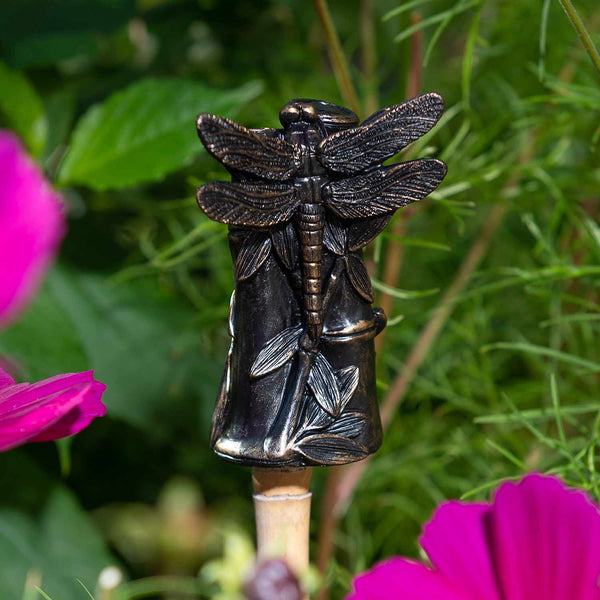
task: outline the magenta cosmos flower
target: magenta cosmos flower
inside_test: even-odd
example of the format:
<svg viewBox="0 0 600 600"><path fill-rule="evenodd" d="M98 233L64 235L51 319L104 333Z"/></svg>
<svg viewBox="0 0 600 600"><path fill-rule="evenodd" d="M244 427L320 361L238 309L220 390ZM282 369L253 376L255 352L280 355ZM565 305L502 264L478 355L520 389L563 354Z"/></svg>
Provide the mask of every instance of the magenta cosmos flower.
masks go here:
<svg viewBox="0 0 600 600"><path fill-rule="evenodd" d="M600 512L582 491L569 489L557 478L534 474L526 477L518 484L506 483L499 488L492 503L464 503L453 501L442 504L425 527L420 543L431 561L432 567L403 558L391 558L354 580L355 591L348 600L600 600Z"/></svg>
<svg viewBox="0 0 600 600"><path fill-rule="evenodd" d="M5 451L28 442L40 442L53 440L72 435L87 427L95 417L103 416L107 410L101 399L106 386L94 380L92 371L73 374L61 374L33 384L25 383L18 384L0 367L0 451Z"/></svg>
<svg viewBox="0 0 600 600"><path fill-rule="evenodd" d="M30 157L26 153L15 135L7 131L0 130L0 326L13 319L26 302L31 298L56 252L65 231L65 226L61 201Z"/></svg>

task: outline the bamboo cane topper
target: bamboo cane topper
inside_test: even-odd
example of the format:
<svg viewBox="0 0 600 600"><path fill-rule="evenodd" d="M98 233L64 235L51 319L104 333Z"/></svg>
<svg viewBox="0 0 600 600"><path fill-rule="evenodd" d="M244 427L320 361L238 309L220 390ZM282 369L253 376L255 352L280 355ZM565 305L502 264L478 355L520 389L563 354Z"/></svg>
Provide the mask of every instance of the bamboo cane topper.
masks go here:
<svg viewBox="0 0 600 600"><path fill-rule="evenodd" d="M443 110L443 99L430 92L374 114L362 123L352 111L320 100L292 99L280 112L281 129L248 129L218 115L201 114L196 122L200 139L210 154L230 171L232 183L214 182L201 186L197 195L199 206L210 219L229 225L229 240L235 271L235 289L231 299L229 330L232 339L213 419L211 446L218 455L238 463L260 467L290 468L342 464L362 459L380 447L382 435L376 399L374 337L385 327L386 317L380 309L372 309L373 293L361 250L383 230L397 209L425 197L439 185L446 173L445 163L435 159L419 159L383 167L381 163L433 128Z"/></svg>

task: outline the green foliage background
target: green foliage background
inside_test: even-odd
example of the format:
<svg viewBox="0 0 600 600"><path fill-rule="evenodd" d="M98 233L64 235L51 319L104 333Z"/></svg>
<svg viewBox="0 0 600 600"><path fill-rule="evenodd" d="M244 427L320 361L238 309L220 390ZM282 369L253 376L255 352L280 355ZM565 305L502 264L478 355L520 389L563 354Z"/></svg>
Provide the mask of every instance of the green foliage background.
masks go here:
<svg viewBox="0 0 600 600"><path fill-rule="evenodd" d="M194 116L205 111L231 117L248 126L277 126L277 111L292 97L314 97L344 104L328 59L328 44L313 4L304 0L255 1L173 0L4 0L0 7L0 126L15 130L61 192L68 208L69 230L58 262L24 318L0 336L0 350L23 381L91 368L107 386L108 415L71 441L24 447L0 456L0 596L4 600L39 597L33 586L40 585L53 600L76 600L88 596L76 577L93 592L101 568L116 563L126 577L117 598L236 597L252 531L249 471L217 461L207 446L211 414L227 346L225 322L232 279L225 227L207 221L194 204L196 186L227 174L202 150L195 133ZM342 516L326 576L333 598L344 597L352 574L391 554L418 555L417 533L437 503L449 497L486 498L498 481L531 470L557 473L600 499L596 445L600 437L600 366L599 75L558 1L506 2L499 0L331 0L330 7L351 71L363 118L373 109L400 103L417 81L420 91L436 90L446 98L447 112L438 127L410 151L413 156L436 156L448 162L449 174L440 189L414 209L401 212L369 255L377 289L393 286L392 322L379 355L379 390L384 399L427 323L468 256L481 245L485 256L452 302L453 309L394 416L383 447L369 465ZM600 14L595 0L578 0L575 5L593 40L599 42ZM315 473L314 540L322 520L327 471ZM398 280L386 280L386 264L401 251L402 266ZM489 226L494 209L499 225Z"/></svg>

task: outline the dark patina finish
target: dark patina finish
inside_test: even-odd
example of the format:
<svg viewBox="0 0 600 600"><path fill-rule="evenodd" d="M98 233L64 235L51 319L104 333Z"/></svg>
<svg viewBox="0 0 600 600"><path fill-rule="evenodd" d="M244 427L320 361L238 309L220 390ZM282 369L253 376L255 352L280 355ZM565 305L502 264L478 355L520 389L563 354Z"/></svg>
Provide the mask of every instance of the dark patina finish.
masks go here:
<svg viewBox="0 0 600 600"><path fill-rule="evenodd" d="M212 219L230 226L229 238L237 282L232 296L229 329L232 340L214 416L211 444L219 455L239 463L258 466L289 467L341 464L362 459L380 447L381 431L375 388L374 337L384 328L386 319L382 311L371 307L373 293L361 250L385 228L396 209L423 198L438 186L446 172L445 164L435 159L420 159L384 167L381 163L430 130L443 112L441 96L430 92L394 107L382 109L360 124L353 111L321 101L301 99L290 101L279 114L283 129L247 129L229 120L205 113L196 120L200 139L210 153L230 171L233 182L211 182L198 189L199 207Z"/></svg>

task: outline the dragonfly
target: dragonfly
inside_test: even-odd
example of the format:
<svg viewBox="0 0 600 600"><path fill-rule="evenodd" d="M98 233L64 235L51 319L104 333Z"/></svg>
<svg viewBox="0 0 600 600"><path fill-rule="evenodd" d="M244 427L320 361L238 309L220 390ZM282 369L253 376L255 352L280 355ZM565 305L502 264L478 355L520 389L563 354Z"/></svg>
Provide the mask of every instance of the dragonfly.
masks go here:
<svg viewBox="0 0 600 600"><path fill-rule="evenodd" d="M440 184L446 173L446 165L438 159L424 158L387 166L381 164L430 130L440 118L444 105L441 95L432 92L415 97L401 104L380 110L360 124L352 111L323 101L307 99L292 100L279 112L283 129L248 129L228 119L210 114L201 114L197 120L198 135L208 152L226 167L233 176L233 182L214 181L199 188L197 198L200 208L212 220L235 227L261 231L286 228L297 235L302 285L302 305L304 331L298 345L307 352L315 352L323 331L324 317L323 288L323 248L336 249L336 223L359 232L351 249L356 251L373 239L385 226L396 210L425 197Z"/></svg>

